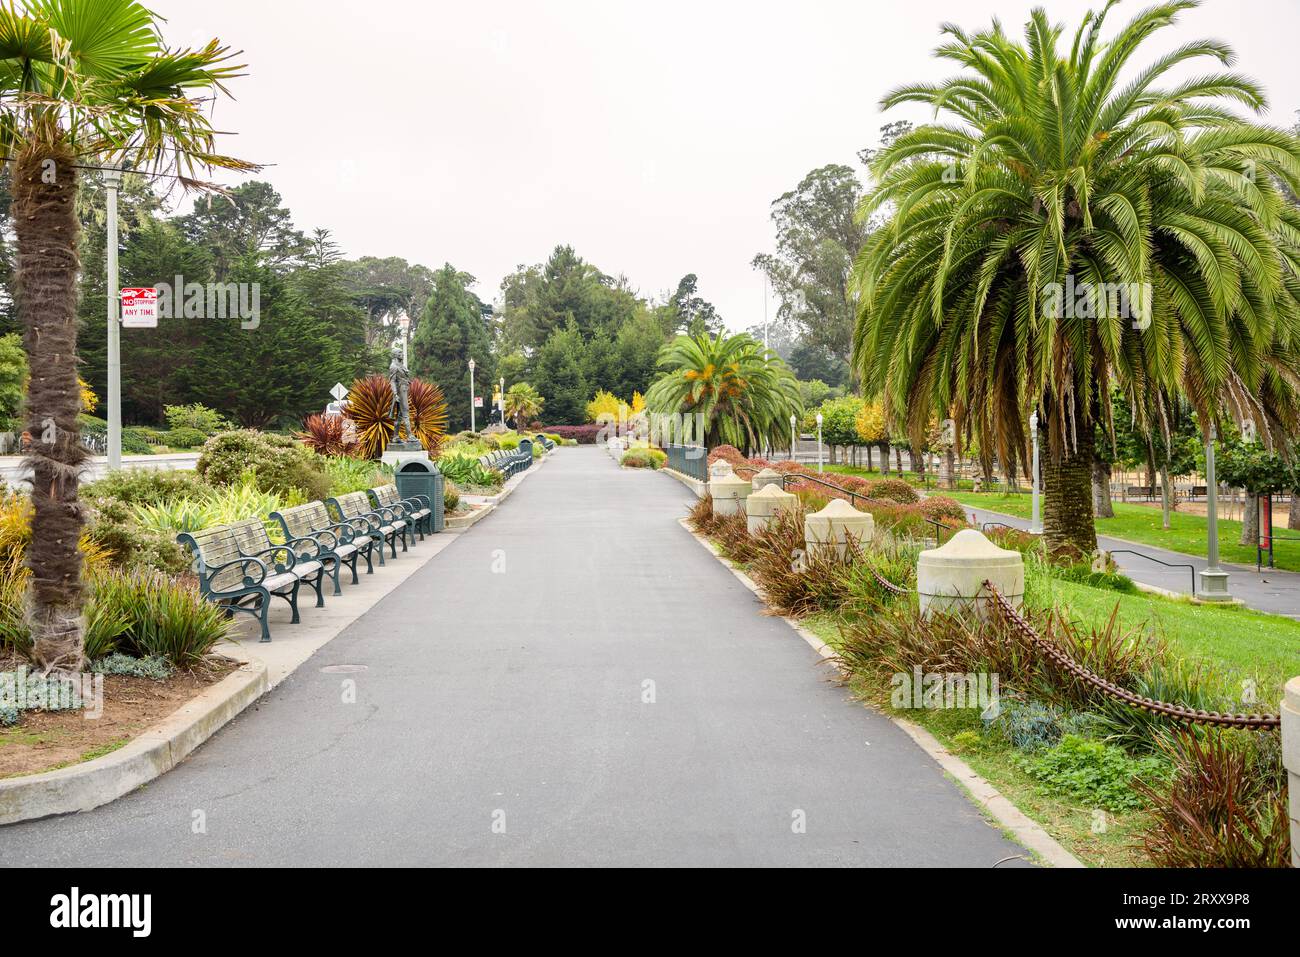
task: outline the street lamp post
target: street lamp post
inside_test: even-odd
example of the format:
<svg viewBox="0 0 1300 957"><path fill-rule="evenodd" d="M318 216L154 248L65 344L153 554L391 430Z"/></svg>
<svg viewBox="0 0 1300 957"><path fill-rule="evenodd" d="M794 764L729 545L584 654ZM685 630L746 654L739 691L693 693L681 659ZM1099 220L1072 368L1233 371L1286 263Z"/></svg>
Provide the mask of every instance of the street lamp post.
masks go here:
<svg viewBox="0 0 1300 957"><path fill-rule="evenodd" d="M823 415L819 412L816 416L818 451L818 473L824 472L823 463L823 450L822 437Z"/></svg>
<svg viewBox="0 0 1300 957"><path fill-rule="evenodd" d="M1207 568L1200 572L1201 599L1207 601L1231 601L1228 589L1228 574L1219 567L1219 555L1217 521L1217 484L1215 460L1215 444L1217 436L1215 425L1210 423L1206 445L1207 531Z"/></svg>
<svg viewBox="0 0 1300 957"><path fill-rule="evenodd" d="M107 372L108 466L110 470L119 470L122 464L121 386L120 381L121 364L120 353L120 291L118 269L118 191L122 178L120 167L103 169L103 179L107 196L107 232L106 241L107 263Z"/></svg>
<svg viewBox="0 0 1300 957"><path fill-rule="evenodd" d="M1038 427L1039 420L1036 410L1031 415L1029 421L1032 440L1032 512L1030 532L1036 535L1041 535L1043 531L1040 508L1040 461Z"/></svg>
<svg viewBox="0 0 1300 957"><path fill-rule="evenodd" d="M475 395L474 374L476 365L474 360L471 357L468 362L468 366L470 379L470 396L471 432L476 432L475 399Z"/></svg>
<svg viewBox="0 0 1300 957"><path fill-rule="evenodd" d="M505 401L505 384L504 375L499 379L500 394L500 404L499 408L502 426L504 429L506 424Z"/></svg>
<svg viewBox="0 0 1300 957"><path fill-rule="evenodd" d="M790 457L791 462L795 460L795 450L797 439L797 415L792 413L790 417L791 438Z"/></svg>

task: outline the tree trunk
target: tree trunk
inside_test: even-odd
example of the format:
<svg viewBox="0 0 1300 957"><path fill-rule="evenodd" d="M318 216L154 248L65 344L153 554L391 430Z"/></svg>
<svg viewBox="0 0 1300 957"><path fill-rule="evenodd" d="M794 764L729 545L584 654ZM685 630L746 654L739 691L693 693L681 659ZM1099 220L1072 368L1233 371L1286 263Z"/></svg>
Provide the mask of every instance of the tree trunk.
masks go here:
<svg viewBox="0 0 1300 957"><path fill-rule="evenodd" d="M947 487L954 490L957 486L956 467L956 460L954 448L950 447L945 452L945 459Z"/></svg>
<svg viewBox="0 0 1300 957"><path fill-rule="evenodd" d="M1164 462L1160 468L1162 503L1162 527L1165 531L1171 528L1170 515L1173 494L1171 478L1168 463Z"/></svg>
<svg viewBox="0 0 1300 957"><path fill-rule="evenodd" d="M924 480L926 473L926 455L914 447L909 448L909 458L912 470L920 479Z"/></svg>
<svg viewBox="0 0 1300 957"><path fill-rule="evenodd" d="M1293 489L1291 492L1291 498L1288 516L1288 529L1293 530L1300 530L1300 490Z"/></svg>
<svg viewBox="0 0 1300 957"><path fill-rule="evenodd" d="M13 216L18 245L17 298L24 325L24 343L32 372L26 400L26 423L34 442L24 465L31 469L32 539L27 551L27 566L31 572L30 622L35 663L44 672L76 673L84 668L82 558L78 546L84 519L77 499L79 470L86 456L79 440L80 395L76 351L79 223L75 211L77 184L76 158L65 144L25 149L17 158L13 174Z"/></svg>
<svg viewBox="0 0 1300 957"><path fill-rule="evenodd" d="M1257 546L1259 539L1260 523L1258 496L1246 491L1243 509L1242 532L1240 540L1241 545L1253 548Z"/></svg>
<svg viewBox="0 0 1300 957"><path fill-rule="evenodd" d="M1094 458L1092 469L1093 510L1095 518L1113 518L1114 514L1110 492L1111 466L1099 458Z"/></svg>
<svg viewBox="0 0 1300 957"><path fill-rule="evenodd" d="M902 455L902 451L900 447L895 447L894 452L896 470L901 476L903 472Z"/></svg>
<svg viewBox="0 0 1300 957"><path fill-rule="evenodd" d="M888 443L882 443L881 447L882 457L882 472L885 477L890 477L890 449Z"/></svg>
<svg viewBox="0 0 1300 957"><path fill-rule="evenodd" d="M1063 425L1049 408L1047 419L1049 438L1046 457L1042 463L1044 501L1043 506L1044 542L1049 555L1066 555L1081 561L1089 558L1097 548L1091 491L1094 450L1094 430L1090 424L1080 423L1075 433L1073 447L1067 424L1065 435L1052 434ZM1060 449L1060 454L1053 454L1053 449Z"/></svg>

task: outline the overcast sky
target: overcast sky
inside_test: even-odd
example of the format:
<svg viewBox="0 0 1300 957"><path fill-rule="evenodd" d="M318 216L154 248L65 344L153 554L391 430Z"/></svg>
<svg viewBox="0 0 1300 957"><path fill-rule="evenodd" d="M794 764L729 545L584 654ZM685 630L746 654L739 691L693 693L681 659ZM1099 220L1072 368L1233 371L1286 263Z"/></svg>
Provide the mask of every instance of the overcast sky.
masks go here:
<svg viewBox="0 0 1300 957"><path fill-rule="evenodd" d="M540 263L557 243L567 243L607 273L625 274L644 295L659 295L690 271L733 329L763 322L765 288L749 262L773 243L768 204L813 168L834 162L856 164L856 151L875 142L882 122L924 114L876 109L881 95L900 83L942 79L954 70L929 55L946 20L977 30L997 15L1016 36L1033 4L1019 0L907 0L900 2L661 0L582 2L578 0L429 0L151 0L171 45L202 43L215 36L243 52L249 75L231 85L237 99L217 106L218 127L239 133L225 142L227 152L261 163L302 229L328 227L349 257L397 255L435 268L448 261L477 277L480 297L495 300L502 277L519 264ZM1289 125L1300 106L1300 0L1209 0L1152 43L1159 51L1204 36L1228 41L1238 53L1238 66L1268 90L1272 122ZM1093 3L1049 0L1052 16L1072 27ZM1108 21L1121 24L1148 3L1127 0Z"/></svg>

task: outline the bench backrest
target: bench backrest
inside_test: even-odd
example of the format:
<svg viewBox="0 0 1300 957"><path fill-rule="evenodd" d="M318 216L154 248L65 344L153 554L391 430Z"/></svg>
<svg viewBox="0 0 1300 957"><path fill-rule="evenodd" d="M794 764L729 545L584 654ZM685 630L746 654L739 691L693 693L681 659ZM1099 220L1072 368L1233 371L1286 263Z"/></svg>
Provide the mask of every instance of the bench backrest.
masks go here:
<svg viewBox="0 0 1300 957"><path fill-rule="evenodd" d="M390 484L371 489L375 499L381 506L392 506L400 504L402 500L394 484Z"/></svg>
<svg viewBox="0 0 1300 957"><path fill-rule="evenodd" d="M324 503L320 501L282 509L272 514L272 518L279 521L288 538L301 538L326 529L333 525Z"/></svg>
<svg viewBox="0 0 1300 957"><path fill-rule="evenodd" d="M180 535L177 540L187 546L195 557L192 567L196 573L207 580L210 588L215 591L227 591L241 586L245 577L243 567L236 565L221 571L210 577L207 572L199 569L200 562L210 568L236 561L241 555L237 541L230 526L221 525Z"/></svg>
<svg viewBox="0 0 1300 957"><path fill-rule="evenodd" d="M337 496L333 499L342 513L342 518L354 518L367 515L373 511L367 492L363 491L356 491Z"/></svg>
<svg viewBox="0 0 1300 957"><path fill-rule="evenodd" d="M246 555L256 555L264 552L273 546L263 520L259 518L251 518L229 525L230 529L241 552Z"/></svg>

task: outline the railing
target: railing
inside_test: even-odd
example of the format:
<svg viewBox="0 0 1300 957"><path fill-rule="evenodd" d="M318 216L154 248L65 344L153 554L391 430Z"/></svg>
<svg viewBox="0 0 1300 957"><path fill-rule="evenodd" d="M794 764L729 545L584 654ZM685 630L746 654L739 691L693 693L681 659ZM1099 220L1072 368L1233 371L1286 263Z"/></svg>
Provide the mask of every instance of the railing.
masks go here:
<svg viewBox="0 0 1300 957"><path fill-rule="evenodd" d="M1195 598L1196 592L1196 573L1195 566L1189 563L1170 563L1151 555L1131 549L1110 549L1109 554L1129 554L1149 560L1171 568L1185 568L1189 570L1191 577L1191 589L1190 594Z"/></svg>
<svg viewBox="0 0 1300 957"><path fill-rule="evenodd" d="M706 448L701 446L667 445L663 447L668 457L668 467L682 474L701 482L708 483L708 453Z"/></svg>

